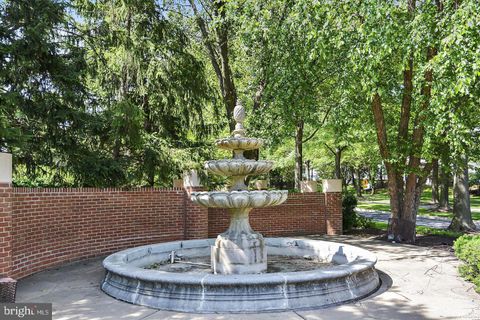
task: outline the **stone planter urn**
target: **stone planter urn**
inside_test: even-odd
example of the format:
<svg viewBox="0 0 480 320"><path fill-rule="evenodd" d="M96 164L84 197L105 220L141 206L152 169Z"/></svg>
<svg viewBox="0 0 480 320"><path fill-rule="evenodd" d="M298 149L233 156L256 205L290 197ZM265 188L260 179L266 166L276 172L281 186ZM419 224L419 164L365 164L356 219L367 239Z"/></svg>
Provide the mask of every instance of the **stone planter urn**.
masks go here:
<svg viewBox="0 0 480 320"><path fill-rule="evenodd" d="M183 188L184 186L184 180L182 179L173 179L173 188Z"/></svg>
<svg viewBox="0 0 480 320"><path fill-rule="evenodd" d="M268 187L268 181L266 180L256 180L254 184L255 188L258 190L266 190Z"/></svg>
<svg viewBox="0 0 480 320"><path fill-rule="evenodd" d="M324 193L331 193L335 192L340 193L342 192L342 180L340 179L324 179L322 184Z"/></svg>
<svg viewBox="0 0 480 320"><path fill-rule="evenodd" d="M192 169L184 172L183 175L184 186L187 187L196 187L201 186L200 179L200 178L196 170Z"/></svg>
<svg viewBox="0 0 480 320"><path fill-rule="evenodd" d="M317 181L312 181L308 180L310 181L301 181L301 192L304 193L313 192L317 192L318 185Z"/></svg>

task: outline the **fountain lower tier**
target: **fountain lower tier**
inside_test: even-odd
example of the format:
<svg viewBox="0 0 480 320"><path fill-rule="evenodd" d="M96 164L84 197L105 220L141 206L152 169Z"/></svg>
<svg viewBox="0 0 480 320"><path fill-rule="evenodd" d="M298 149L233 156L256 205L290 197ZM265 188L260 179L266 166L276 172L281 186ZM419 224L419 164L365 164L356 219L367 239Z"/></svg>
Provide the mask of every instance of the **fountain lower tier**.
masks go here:
<svg viewBox="0 0 480 320"><path fill-rule="evenodd" d="M263 160L235 159L225 159L221 160L213 160L205 162L205 168L208 172L219 175L228 177L233 176L240 176L257 175L267 173L272 169L273 165L273 161Z"/></svg>
<svg viewBox="0 0 480 320"><path fill-rule="evenodd" d="M199 204L207 207L228 208L230 216L230 225L228 230L217 237L215 244L211 249L211 266L214 274L251 274L262 273L267 270L267 254L263 237L260 233L255 232L251 227L249 223L249 212L254 208L278 205L282 203L287 199L288 191L233 191L229 192L195 192L191 194L192 201Z"/></svg>
<svg viewBox="0 0 480 320"><path fill-rule="evenodd" d="M286 201L289 192L285 190L270 190L268 191L260 190L258 191L231 191L227 192L223 191L199 192L195 192L191 193L191 200L200 205L213 208L231 208L235 209L240 208L258 208L278 205Z"/></svg>

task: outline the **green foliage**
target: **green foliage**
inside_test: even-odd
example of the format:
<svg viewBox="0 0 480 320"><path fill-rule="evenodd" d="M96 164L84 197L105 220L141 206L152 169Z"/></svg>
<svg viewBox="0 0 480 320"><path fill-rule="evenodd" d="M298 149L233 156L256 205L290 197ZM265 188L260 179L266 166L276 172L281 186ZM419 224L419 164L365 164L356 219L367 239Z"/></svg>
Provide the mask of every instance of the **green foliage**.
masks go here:
<svg viewBox="0 0 480 320"><path fill-rule="evenodd" d="M342 204L343 226L343 230L350 230L356 228L368 228L372 227L372 220L359 215L355 212L355 208L357 205L357 200L354 194L348 193L344 193L342 199Z"/></svg>
<svg viewBox="0 0 480 320"><path fill-rule="evenodd" d="M355 196L351 193L347 193L343 195L342 200L342 206L343 226L343 230L349 230L354 228L356 224L357 216L356 211L355 213L355 208L357 204L357 200Z"/></svg>
<svg viewBox="0 0 480 320"><path fill-rule="evenodd" d="M473 282L476 286L476 291L480 293L480 235L463 235L455 241L454 245L455 255L465 263L459 267L459 271L462 277L469 281Z"/></svg>
<svg viewBox="0 0 480 320"><path fill-rule="evenodd" d="M173 177L181 175L182 170L194 168L212 151L198 140L219 129L215 119L216 98L209 85L202 60L198 58L181 24L166 15L155 1L128 2L122 1L94 1L82 0L67 2L53 0L29 1L4 1L0 5L0 150L14 153L14 181L15 185L46 186L114 186L137 185L169 185Z"/></svg>
<svg viewBox="0 0 480 320"><path fill-rule="evenodd" d="M260 155L278 162L269 177L273 186L290 189L293 181L295 128L301 120L304 124L304 138L314 135L304 146L304 160L310 160L323 179L333 175L334 158L326 145L332 148L347 146L342 157L344 167L374 171L381 162L376 141L375 127L370 108L372 94L376 92L382 97L390 153L388 160L405 172L408 155L414 154L428 160L439 156L438 145L447 143L454 158L467 151L474 162L480 159L478 102L480 98L479 15L477 1L442 1L444 9L438 10L435 1L418 2L414 14L408 11L408 1L345 0L340 3L329 1L231 0L222 5L222 14L212 14L217 2L203 1L201 7L214 43L215 27L221 24L228 28L228 62L239 97L250 107L259 93L261 98L247 120L248 135L266 137L267 145ZM14 179L17 185L62 186L167 185L185 169L198 168L204 159L230 156L207 147L215 137L228 134L226 117L219 112L221 99L217 76L210 64L210 59L188 1L52 0L0 2L0 151L13 152L15 165ZM397 141L396 137L404 86L403 73L411 56L414 60L410 133L419 123L425 126L425 143L421 150L414 150L411 141ZM422 92L427 84L423 74L432 69L431 98L425 111L421 108L425 102ZM426 57L426 49L436 47L436 55L429 61ZM220 177L210 177L215 188L223 182Z"/></svg>
<svg viewBox="0 0 480 320"><path fill-rule="evenodd" d="M205 137L207 127L204 121L204 113L212 98L212 93L207 83L202 62L194 56L190 50L190 42L181 26L161 13L162 8L154 1L129 2L119 1L98 2L76 1L79 13L83 15L83 21L75 24L80 33L88 36L87 58L90 72L87 85L101 107L96 113L105 119L102 130L105 140L101 142L109 149L114 161L122 166L127 175L127 181L142 185L169 184L172 178L184 169L183 164L190 164L202 154L198 147L197 137Z"/></svg>
<svg viewBox="0 0 480 320"><path fill-rule="evenodd" d="M431 236L443 236L453 238L457 238L463 235L463 233L451 231L450 230L431 228L432 227L417 226L416 229L416 233L420 235ZM384 222L381 222L374 221L370 222L370 228L376 229L378 230L387 231L388 227L388 223Z"/></svg>
<svg viewBox="0 0 480 320"><path fill-rule="evenodd" d="M76 39L70 35L71 27L67 22L65 12L66 8L64 2L45 0L38 1L5 1L0 4L0 133L0 150L13 152L15 164L23 164L25 168L24 174L30 177L41 175L45 167L56 169L55 180L60 183L64 180L61 176L71 169L70 164L75 157L75 148L80 148L80 141L89 133L85 123L90 123L92 116L85 111L83 101L86 93L83 84L85 72L85 62L83 56L83 49L77 45Z"/></svg>
<svg viewBox="0 0 480 320"><path fill-rule="evenodd" d="M469 175L469 184L470 186L474 186L475 185L480 186L480 168L476 168L476 171Z"/></svg>
<svg viewBox="0 0 480 320"><path fill-rule="evenodd" d="M422 226L417 226L416 229L417 234L435 236L443 236L453 238L457 238L463 235L463 233L461 232L452 231L447 229L440 229Z"/></svg>

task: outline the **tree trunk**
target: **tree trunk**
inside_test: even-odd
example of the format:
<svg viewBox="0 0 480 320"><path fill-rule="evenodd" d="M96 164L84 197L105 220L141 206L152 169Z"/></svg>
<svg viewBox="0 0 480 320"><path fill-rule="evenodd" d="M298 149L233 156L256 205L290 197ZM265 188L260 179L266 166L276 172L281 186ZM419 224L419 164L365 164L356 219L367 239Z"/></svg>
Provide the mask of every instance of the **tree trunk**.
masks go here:
<svg viewBox="0 0 480 320"><path fill-rule="evenodd" d="M368 170L368 177L371 190L371 195L375 194L375 189L376 191L375 184L376 186L375 174L372 174L372 170L370 167Z"/></svg>
<svg viewBox="0 0 480 320"><path fill-rule="evenodd" d="M306 176L306 180L310 181L311 180L311 176L310 165L311 161L310 160L306 160L308 161L305 161L306 169L305 168Z"/></svg>
<svg viewBox="0 0 480 320"><path fill-rule="evenodd" d="M235 122L233 118L233 112L237 98L237 94L232 72L229 62L229 26L227 23L226 14L224 6L224 1L218 1L214 2L214 12L216 17L219 18L219 23L215 24L216 44L212 40L213 38L208 29L205 21L201 16L194 0L188 0L194 13L213 68L217 77L225 108L227 121L231 132L235 127Z"/></svg>
<svg viewBox="0 0 480 320"><path fill-rule="evenodd" d="M351 181L353 186L354 181L353 183L353 180L351 174L347 174L345 178L344 179L344 184L348 186L350 183Z"/></svg>
<svg viewBox="0 0 480 320"><path fill-rule="evenodd" d="M453 217L449 229L456 231L476 231L476 226L472 219L470 204L468 169L468 159L465 155L462 159L462 164L456 168L454 178L454 194Z"/></svg>
<svg viewBox="0 0 480 320"><path fill-rule="evenodd" d="M301 120L297 122L295 140L295 189L299 190L301 189L301 185L303 168L303 140L304 122L305 121Z"/></svg>
<svg viewBox="0 0 480 320"><path fill-rule="evenodd" d="M236 104L237 96L232 73L229 62L229 29L226 20L226 14L224 6L225 5L224 1L215 1L215 14L221 18L220 22L217 26L216 31L218 42L220 61L223 76L222 79L224 91L223 94L223 98L226 109L226 115L229 122L230 131L233 131L235 127L235 122L233 118L233 111Z"/></svg>
<svg viewBox="0 0 480 320"><path fill-rule="evenodd" d="M431 179L432 191L432 201L435 205L439 203L439 172L438 159L434 159L432 163L432 175Z"/></svg>
<svg viewBox="0 0 480 320"><path fill-rule="evenodd" d="M353 185L355 190L357 190L357 184L358 182L356 178L355 177L355 171L353 167L350 167L350 172L352 183ZM344 183L347 184L347 183L348 182Z"/></svg>
<svg viewBox="0 0 480 320"><path fill-rule="evenodd" d="M442 166L440 167L439 182L439 210L444 211L449 211L450 207L449 206L449 184L450 180L448 172L447 173L446 163L442 163Z"/></svg>
<svg viewBox="0 0 480 320"><path fill-rule="evenodd" d="M379 167L379 186L380 188L384 188L385 187L385 183L383 177L383 166L382 163Z"/></svg>
<svg viewBox="0 0 480 320"><path fill-rule="evenodd" d="M341 156L343 149L344 148L336 148L335 151L335 179L342 179L341 170Z"/></svg>
<svg viewBox="0 0 480 320"><path fill-rule="evenodd" d="M379 94L375 93L373 97L371 105L375 123L377 137L380 153L385 162L385 166L388 179L388 189L390 197L390 206L392 215L391 218L392 219L391 232L395 235L397 232L397 225L399 224L394 221L399 221L402 216L403 204L403 180L401 175L393 164L388 161L390 158L390 153L387 136L387 130L383 110L382 100Z"/></svg>
<svg viewBox="0 0 480 320"><path fill-rule="evenodd" d="M415 243L416 227L416 216L420 198L419 194L425 181L414 173L418 171L420 163L420 158L410 155L408 165L412 169L405 184L403 178L403 173L398 166L389 162L390 156L390 151L388 147L387 130L385 122L381 97L377 94L375 94L372 101L372 109L375 121L377 138L382 157L385 161L385 165L388 177L388 187L390 198L391 216L389 232L397 242ZM414 140L416 140L417 148L420 148L423 137L420 130L414 131ZM429 171L427 166L423 171ZM406 117L408 113L403 114Z"/></svg>
<svg viewBox="0 0 480 320"><path fill-rule="evenodd" d="M357 197L362 197L362 187L360 173L360 169L356 168L358 169L355 169L355 174L357 178L357 183L355 187L356 187L356 193Z"/></svg>
<svg viewBox="0 0 480 320"><path fill-rule="evenodd" d="M146 176L147 182L149 186L153 187L155 183L155 175L156 161L154 152L147 146L144 150L144 165ZM153 131L153 127L151 115L151 110L149 102L148 96L143 96L143 102L144 122L143 126L146 133L151 134Z"/></svg>
<svg viewBox="0 0 480 320"><path fill-rule="evenodd" d="M324 144L330 152L334 155L335 159L335 165L334 178L337 179L342 179L341 164L341 155L343 151L347 146L339 147L337 147L334 149L327 144L326 143ZM347 170L348 172L348 167Z"/></svg>

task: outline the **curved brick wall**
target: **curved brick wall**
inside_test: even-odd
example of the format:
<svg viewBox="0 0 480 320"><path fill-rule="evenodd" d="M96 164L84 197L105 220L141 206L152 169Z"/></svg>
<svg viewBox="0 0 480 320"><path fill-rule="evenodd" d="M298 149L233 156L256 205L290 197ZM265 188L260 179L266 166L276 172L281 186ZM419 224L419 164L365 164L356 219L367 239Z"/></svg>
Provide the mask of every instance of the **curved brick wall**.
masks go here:
<svg viewBox="0 0 480 320"><path fill-rule="evenodd" d="M278 207L270 207L258 209L253 209L250 214L250 224L255 231L259 232L265 236L286 236L312 234L322 234L326 233L325 194L316 192L314 193L296 193L290 194L286 202L282 205ZM226 209L213 208L208 211L209 227L209 237L214 237L228 228L230 219Z"/></svg>
<svg viewBox="0 0 480 320"><path fill-rule="evenodd" d="M131 190L84 188L79 189L59 188L13 188L7 184L0 184L0 273L17 279L48 268L68 262L108 254L125 248L153 243L184 239L193 239L213 237L227 228L228 222L228 215L224 210L208 209L194 205L189 199L187 191L180 189L140 188ZM337 193L291 194L286 203L277 207L252 210L251 222L254 229L268 236L281 236L305 234L341 233L341 195Z"/></svg>

